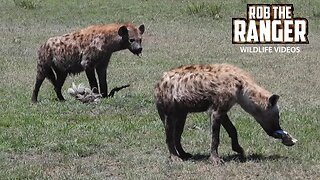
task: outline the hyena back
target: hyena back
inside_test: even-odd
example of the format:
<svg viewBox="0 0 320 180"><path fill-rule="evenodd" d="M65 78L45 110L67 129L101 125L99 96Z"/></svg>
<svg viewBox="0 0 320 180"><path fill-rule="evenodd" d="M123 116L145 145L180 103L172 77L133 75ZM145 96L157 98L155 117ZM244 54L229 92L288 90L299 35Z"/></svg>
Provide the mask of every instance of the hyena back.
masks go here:
<svg viewBox="0 0 320 180"><path fill-rule="evenodd" d="M218 157L219 134L221 125L225 128L232 141L232 149L245 158L245 154L243 149L238 142L238 137L236 129L228 117L227 113L236 102L247 112L251 114L262 127L268 135L275 137L275 132L281 130L279 123L279 111L277 105L279 95L274 95L269 92L255 83L248 73L234 66L227 64L214 64L210 65L192 65L184 66L165 72L161 80L156 84L155 91L156 104L160 117L164 124L166 136L166 141L169 151L171 160L181 160L190 158L192 155L185 152L181 145L181 137L184 127L186 119L188 113L208 111L212 124L212 139L210 160L214 163L220 163L223 161ZM283 142L286 145L293 145L291 141ZM290 138L289 134L286 138Z"/></svg>
<svg viewBox="0 0 320 180"><path fill-rule="evenodd" d="M71 74L77 74L85 70L91 88L97 92L98 88L98 84L95 75L97 72L100 92L104 98L108 93L108 89L106 77L106 70L110 59L113 52L128 49L135 55L139 55L142 51L141 40L142 42L142 37L141 37L145 30L144 25L140 25L137 29L132 23L128 23L124 24L119 24L97 25L91 26L84 29L60 36L50 38L39 48L38 53L37 73L35 86L33 91L32 102L37 102L38 93L42 83L47 77L53 85L56 93L59 100L64 100L64 97L62 96L61 89L67 76Z"/></svg>

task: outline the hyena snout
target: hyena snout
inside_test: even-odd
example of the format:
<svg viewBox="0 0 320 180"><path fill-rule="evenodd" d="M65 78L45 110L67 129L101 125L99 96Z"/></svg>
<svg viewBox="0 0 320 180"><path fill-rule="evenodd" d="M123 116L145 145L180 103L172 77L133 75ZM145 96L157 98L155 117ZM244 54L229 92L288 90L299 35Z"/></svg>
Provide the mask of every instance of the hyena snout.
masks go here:
<svg viewBox="0 0 320 180"><path fill-rule="evenodd" d="M261 125L264 130L269 136L274 137L274 132L278 130L281 130L281 128L278 120L268 120L270 121L264 120L266 121L263 121L267 123L261 123Z"/></svg>
<svg viewBox="0 0 320 180"><path fill-rule="evenodd" d="M137 55L141 54L143 49L141 45L137 43L133 44L132 44L129 49L133 54Z"/></svg>

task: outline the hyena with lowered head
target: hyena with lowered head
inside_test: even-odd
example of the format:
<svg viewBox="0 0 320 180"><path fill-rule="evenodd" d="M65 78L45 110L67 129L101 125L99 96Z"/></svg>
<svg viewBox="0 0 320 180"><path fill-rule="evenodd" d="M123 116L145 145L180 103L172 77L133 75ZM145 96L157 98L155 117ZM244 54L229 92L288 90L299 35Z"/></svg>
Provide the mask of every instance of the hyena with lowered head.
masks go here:
<svg viewBox="0 0 320 180"><path fill-rule="evenodd" d="M48 78L54 86L55 91L59 100L64 100L61 91L61 89L68 74L77 74L83 71L85 71L91 88L97 93L98 85L95 73L98 75L100 92L104 98L108 95L108 89L106 77L106 70L111 57L112 53L120 50L129 49L133 54L138 55L142 53L142 34L144 33L145 29L144 25L140 25L137 29L132 23L126 23L124 24L118 24L98 25L90 26L84 29L60 36L50 38L39 48L38 53L37 73L35 86L33 91L32 102L37 102L38 92L45 78Z"/></svg>
<svg viewBox="0 0 320 180"><path fill-rule="evenodd" d="M169 151L171 159L175 161L189 158L193 156L185 152L181 145L181 137L184 127L186 119L188 113L208 111L212 124L212 139L210 159L214 164L218 164L222 162L218 155L219 135L221 125L225 128L232 141L232 149L245 158L245 152L238 142L238 137L236 129L228 117L227 113L234 104L238 103L243 109L254 117L268 135L277 138L281 138L283 143L288 146L294 145L295 141L289 134L282 130L279 124L279 112L277 104L279 97L278 95L272 94L263 88L256 84L249 74L237 67L227 64L213 64L211 65L194 65L182 66L164 73L163 77L156 85L155 90L156 106L161 119L165 127L166 141Z"/></svg>

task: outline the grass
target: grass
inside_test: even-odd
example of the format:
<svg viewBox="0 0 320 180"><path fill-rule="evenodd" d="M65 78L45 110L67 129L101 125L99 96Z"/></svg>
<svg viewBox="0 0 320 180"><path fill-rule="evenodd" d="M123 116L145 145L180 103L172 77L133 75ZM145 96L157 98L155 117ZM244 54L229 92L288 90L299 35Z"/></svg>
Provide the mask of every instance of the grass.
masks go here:
<svg viewBox="0 0 320 180"><path fill-rule="evenodd" d="M0 67L0 179L169 179L317 179L320 175L320 157L319 128L320 104L318 92L320 91L319 56L320 40L319 19L315 17L312 10L320 7L314 1L286 1L294 4L296 16L309 17L309 45L301 45L301 52L297 54L250 54L240 53L239 46L231 44L231 17L246 17L246 3L256 3L256 1L217 1L221 4L220 19L214 20L209 16L186 15L183 9L191 2L145 0L119 1L66 1L49 0L40 2L34 9L19 8L13 1L4 1L0 7L0 44L1 48ZM280 95L281 121L282 127L299 140L295 147L286 147L266 135L258 124L237 106L229 114L238 130L240 143L248 154L248 160L242 163L236 160L230 146L230 140L223 129L221 135L220 155L227 161L223 166L213 166L205 159L209 156L210 142L210 124L205 114L193 114L188 117L182 143L186 150L197 156L195 160L176 163L168 161L168 153L165 143L163 126L157 114L153 100L153 86L164 71L183 64L206 63L232 63L251 72L257 81L267 89ZM40 44L49 37L66 33L93 24L118 22L119 21L130 21L136 24L144 23L147 27L143 42L144 49L142 58L138 58L127 51L118 52L113 55L108 71L109 88L129 83L131 87L117 93L113 99L105 99L97 105L85 105L73 99L65 92L72 82L88 84L84 73L67 79L63 89L67 102L58 103L51 84L46 80L39 94L40 104L31 105L30 100L35 79L36 51ZM207 3L211 1L201 1Z"/></svg>
<svg viewBox="0 0 320 180"><path fill-rule="evenodd" d="M197 15L201 17L208 17L219 18L219 15L221 11L221 5L217 5L217 4L201 2L202 3L196 2L192 2L187 5L186 12L191 15Z"/></svg>
<svg viewBox="0 0 320 180"><path fill-rule="evenodd" d="M30 9L35 9L37 6L37 2L32 0L14 0L12 1L16 4L15 5L21 8Z"/></svg>

